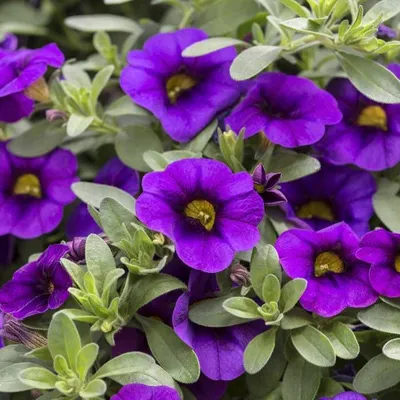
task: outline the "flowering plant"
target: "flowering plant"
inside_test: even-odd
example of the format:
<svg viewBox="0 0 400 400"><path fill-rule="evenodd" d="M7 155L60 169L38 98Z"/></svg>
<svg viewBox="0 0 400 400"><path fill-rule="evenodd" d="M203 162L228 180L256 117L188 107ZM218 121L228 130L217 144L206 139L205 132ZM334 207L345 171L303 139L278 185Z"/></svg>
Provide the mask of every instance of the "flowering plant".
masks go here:
<svg viewBox="0 0 400 400"><path fill-rule="evenodd" d="M400 392L400 4L399 0L112 0L99 1L4 0L0 10L0 399L185 400L397 400Z"/></svg>

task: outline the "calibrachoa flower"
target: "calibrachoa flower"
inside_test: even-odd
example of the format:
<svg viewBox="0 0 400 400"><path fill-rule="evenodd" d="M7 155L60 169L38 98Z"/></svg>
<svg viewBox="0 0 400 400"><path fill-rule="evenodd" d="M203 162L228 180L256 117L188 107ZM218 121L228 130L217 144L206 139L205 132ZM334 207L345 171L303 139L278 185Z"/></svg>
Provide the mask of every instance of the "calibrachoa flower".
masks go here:
<svg viewBox="0 0 400 400"><path fill-rule="evenodd" d="M288 219L300 227L309 228L316 230L322 229L335 223L345 221L358 235L362 235L369 231L369 221L373 214L372 196L376 191L375 181L370 173L343 166L333 166L322 162L321 171L298 180L282 184L281 190L286 195L288 202L284 207Z"/></svg>
<svg viewBox="0 0 400 400"><path fill-rule="evenodd" d="M374 102L363 95L346 79L339 78L331 81L327 88L336 98L343 115L343 120L335 126L329 127L323 139L315 145L316 149L321 152L325 159L334 164L340 165L347 164L353 164L370 171L379 171L395 166L400 160L400 104L382 104ZM391 64L387 68L400 78L400 65Z"/></svg>
<svg viewBox="0 0 400 400"><path fill-rule="evenodd" d="M287 75L279 72L269 72L259 76L241 103L233 110L231 115L226 119L226 123L237 133L244 127L246 138L262 131L271 142L290 148L312 144L321 139L325 132L326 125L335 125L341 120L342 116L335 99L327 92L319 88L311 81L305 78Z"/></svg>
<svg viewBox="0 0 400 400"><path fill-rule="evenodd" d="M358 393L354 392L344 392L328 398L326 397L320 398L320 400L367 400L366 397Z"/></svg>
<svg viewBox="0 0 400 400"><path fill-rule="evenodd" d="M2 312L9 313L17 319L23 319L30 316L43 313L51 309L57 309L68 299L69 295L68 288L72 285L72 281L69 275L60 263L60 259L67 253L68 247L64 245L51 245L37 260L27 264L15 272L11 281L6 282L0 289L0 308Z"/></svg>
<svg viewBox="0 0 400 400"><path fill-rule="evenodd" d="M9 33L6 33L0 42L0 57L1 57L8 53L8 52L16 50L18 46L18 41L17 37L13 34Z"/></svg>
<svg viewBox="0 0 400 400"><path fill-rule="evenodd" d="M43 77L49 66L56 68L60 68L64 62L64 56L56 44L49 44L39 49L33 50L28 50L24 49L15 51L0 57L0 122L12 123L30 115L34 107L34 100L44 102L48 101L48 89Z"/></svg>
<svg viewBox="0 0 400 400"><path fill-rule="evenodd" d="M285 195L281 191L277 189L277 186L281 177L281 173L266 173L263 165L259 164L255 169L252 175L253 180L255 189L260 195L264 201L267 206L275 206L280 205L287 202Z"/></svg>
<svg viewBox="0 0 400 400"><path fill-rule="evenodd" d="M194 303L211 296L217 288L215 276L210 274L206 274L200 271L192 271L190 277L188 287L188 291L182 294L177 301L173 315L173 322L174 330L182 340L194 350L198 357L200 363L201 371L209 378L216 381L221 380L226 381L230 381L235 379L244 373L243 356L245 349L250 341L265 328L264 323L254 322L222 328L211 328L198 325L189 320L189 307Z"/></svg>
<svg viewBox="0 0 400 400"><path fill-rule="evenodd" d="M176 390L167 386L148 386L143 384L139 384L130 384L126 385L115 395L111 397L111 400L180 400L180 396Z"/></svg>
<svg viewBox="0 0 400 400"><path fill-rule="evenodd" d="M162 172L153 172L146 175L143 180L143 194L137 199L136 210L138 218L149 228L164 234L174 241L179 258L190 267L207 272L217 272L227 268L233 260L235 252L250 250L259 240L260 236L257 226L261 222L264 212L264 205L260 196L254 191L252 177L246 172L234 173L224 164L216 160L198 159L188 159L173 162Z"/></svg>
<svg viewBox="0 0 400 400"><path fill-rule="evenodd" d="M140 185L140 178L138 172L126 166L116 157L106 163L100 170L94 180L95 183L113 186L123 190L134 196L138 192ZM81 202L72 213L69 218L66 229L67 237L72 240L75 237L85 237L92 233L100 233L101 229L96 223L88 212L87 205Z"/></svg>
<svg viewBox="0 0 400 400"><path fill-rule="evenodd" d="M338 223L317 232L299 229L292 229L285 232L277 239L276 246L283 269L290 278L303 278L307 280L307 288L300 300L301 305L307 310L315 313L323 317L331 317L337 315L347 307L362 308L373 304L377 299L378 295L370 285L368 275L369 270L368 265L357 259L355 254L359 247L359 239L346 223Z"/></svg>
<svg viewBox="0 0 400 400"><path fill-rule="evenodd" d="M369 276L372 287L380 294L389 297L400 297L400 234L388 232L384 229L378 229L368 233L361 239L360 248L356 254L357 258L371 265Z"/></svg>
<svg viewBox="0 0 400 400"><path fill-rule="evenodd" d="M143 50L131 51L128 55L128 66L122 71L121 80L121 87L132 98L134 102L149 110L160 120L163 127L170 137L180 142L188 141L203 129L217 113L232 105L238 100L241 90L241 85L231 79L229 72L230 65L237 53L233 47L220 50L204 56L192 58L182 57L182 51L193 43L206 39L208 34L199 29L187 28L171 33L163 33L155 35L145 43Z"/></svg>
<svg viewBox="0 0 400 400"><path fill-rule="evenodd" d="M71 184L78 180L76 176L78 167L77 160L74 154L67 150L57 149L46 155L34 158L23 158L15 156L8 151L4 141L0 146L0 235L11 234L20 238L34 238L51 231L56 228L62 219L64 206L72 202L76 198L71 189Z"/></svg>

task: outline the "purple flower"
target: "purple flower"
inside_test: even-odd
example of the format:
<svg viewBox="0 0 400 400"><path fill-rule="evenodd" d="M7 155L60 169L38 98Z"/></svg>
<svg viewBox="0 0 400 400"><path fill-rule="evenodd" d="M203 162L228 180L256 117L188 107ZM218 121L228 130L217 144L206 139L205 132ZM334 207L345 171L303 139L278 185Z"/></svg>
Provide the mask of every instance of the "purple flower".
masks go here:
<svg viewBox="0 0 400 400"><path fill-rule="evenodd" d="M377 36L378 38L387 39L396 39L398 34L396 30L390 27L383 24L382 24L378 26Z"/></svg>
<svg viewBox="0 0 400 400"><path fill-rule="evenodd" d="M34 100L43 101L48 101L48 89L46 83L43 78L49 66L56 68L60 68L64 62L64 56L56 44L49 44L39 49L33 50L17 50L8 54L0 58L0 122L12 123L30 115L34 107Z"/></svg>
<svg viewBox="0 0 400 400"><path fill-rule="evenodd" d="M359 247L359 239L347 224L339 223L316 232L298 229L292 229L285 232L277 239L276 246L283 269L290 278L304 278L308 282L306 290L300 300L301 305L308 311L313 312L323 317L333 317L348 307L361 308L369 306L377 300L378 295L370 286L368 275L369 271L368 265L357 259L355 254Z"/></svg>
<svg viewBox="0 0 400 400"><path fill-rule="evenodd" d="M43 313L50 309L57 309L68 299L69 295L68 288L72 285L72 281L69 275L64 269L60 263L60 259L67 253L68 247L64 245L50 245L46 251L37 260L27 264L15 272L11 281L6 282L0 289L0 308L2 312L9 313L17 319L23 319L30 316Z"/></svg>
<svg viewBox="0 0 400 400"><path fill-rule="evenodd" d="M245 134L246 138L262 131L271 142L290 148L312 144L321 139L325 132L325 126L337 124L341 120L342 115L333 96L318 87L311 81L305 78L287 75L279 72L269 72L259 76L243 100L225 121L235 132L239 132L242 128L246 129Z"/></svg>
<svg viewBox="0 0 400 400"><path fill-rule="evenodd" d="M139 384L130 384L126 385L115 395L111 397L111 400L180 400L180 397L178 393L175 389L165 386L148 386L143 384Z"/></svg>
<svg viewBox="0 0 400 400"><path fill-rule="evenodd" d="M370 171L379 171L395 166L400 160L400 104L382 104L374 102L363 95L347 79L339 78L331 81L327 88L336 98L343 115L343 120L335 126L329 127L323 139L314 146L321 153L326 160L336 165L353 164ZM387 68L400 78L400 65L391 64Z"/></svg>
<svg viewBox="0 0 400 400"><path fill-rule="evenodd" d="M179 142L187 142L203 129L218 113L236 102L240 96L241 85L231 79L229 72L230 65L237 53L233 47L220 50L204 56L192 58L182 57L182 51L193 43L206 39L208 34L199 29L187 28L171 33L163 33L155 35L146 42L143 50L131 51L128 55L128 66L122 71L121 80L121 87L137 104L151 111L161 122L164 129L170 137Z"/></svg>
<svg viewBox="0 0 400 400"><path fill-rule="evenodd" d="M95 183L99 184L103 184L116 187L127 192L133 196L138 192L140 185L140 178L138 172L126 166L116 157L114 157L105 164L100 170L94 180ZM71 240L75 237L85 237L92 233L99 234L101 230L88 212L87 205L81 202L75 209L70 216L66 228L67 237Z"/></svg>
<svg viewBox="0 0 400 400"><path fill-rule="evenodd" d="M189 279L188 292L183 293L179 298L176 304L173 315L173 326L175 331L182 340L194 350L198 357L202 373L210 379L215 380L230 381L235 379L244 373L243 358L244 351L248 344L254 337L265 329L264 323L254 322L223 328L211 328L198 325L189 320L189 309L190 305L205 298L209 297L217 288L215 276L210 274L206 274L200 271L192 271Z"/></svg>
<svg viewBox="0 0 400 400"><path fill-rule="evenodd" d="M149 173L143 179L143 193L136 202L136 210L138 218L151 229L163 233L175 243L177 253L180 259L190 267L207 272L217 272L227 268L233 260L235 252L249 250L259 241L260 236L257 226L261 222L264 212L264 205L260 196L254 191L252 177L246 172L234 173L224 164L216 160L198 159L187 159L174 162L167 167L165 171Z"/></svg>
<svg viewBox="0 0 400 400"><path fill-rule="evenodd" d="M78 166L76 157L69 150L57 149L46 155L34 158L24 158L15 156L7 151L6 143L2 142L0 148L0 235L12 234L17 237L26 239L38 237L55 229L62 220L64 206L72 202L75 198L70 185L79 179L76 177Z"/></svg>
<svg viewBox="0 0 400 400"><path fill-rule="evenodd" d="M288 219L301 228L319 230L338 222L344 221L360 236L369 231L369 221L373 214L372 197L376 191L375 181L370 173L345 166L340 167L322 163L321 171L298 180L282 184L281 190L286 196L289 202L284 207Z"/></svg>
<svg viewBox="0 0 400 400"><path fill-rule="evenodd" d="M255 189L260 195L264 201L265 204L270 207L280 205L287 202L285 195L279 190L277 188L278 183L281 178L281 173L270 173L266 174L263 164L258 164L254 171L252 175L253 180Z"/></svg>
<svg viewBox="0 0 400 400"><path fill-rule="evenodd" d="M356 254L357 258L371 265L369 276L370 282L373 288L381 295L386 296L391 298L396 297L400 297L400 234L388 232L384 229L377 229L368 233L361 239L360 248Z"/></svg>
<svg viewBox="0 0 400 400"><path fill-rule="evenodd" d="M358 393L354 392L342 392L344 393L340 393L332 397L328 398L324 397L319 399L322 400L366 400L368 399L364 396Z"/></svg>
<svg viewBox="0 0 400 400"><path fill-rule="evenodd" d="M0 57L1 57L5 55L9 52L16 50L18 46L18 41L17 37L13 34L9 33L6 33L0 42Z"/></svg>
<svg viewBox="0 0 400 400"><path fill-rule="evenodd" d="M4 236L0 236L0 266L6 266L12 263L13 259L14 259L15 249L15 244L16 238L11 235L2 235Z"/></svg>

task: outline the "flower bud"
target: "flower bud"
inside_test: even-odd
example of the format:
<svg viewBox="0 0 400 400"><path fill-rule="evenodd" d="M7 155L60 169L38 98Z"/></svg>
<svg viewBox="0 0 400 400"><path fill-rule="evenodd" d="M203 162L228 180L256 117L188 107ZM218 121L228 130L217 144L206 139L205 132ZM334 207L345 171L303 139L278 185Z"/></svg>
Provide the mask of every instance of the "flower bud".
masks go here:
<svg viewBox="0 0 400 400"><path fill-rule="evenodd" d="M47 84L44 78L39 78L38 80L31 85L26 89L25 88L24 94L29 98L36 101L43 103L48 103L50 100L49 89Z"/></svg>
<svg viewBox="0 0 400 400"><path fill-rule="evenodd" d="M85 253L86 237L76 237L71 241L66 243L69 249L68 254L68 258L72 261L78 264L84 264L85 262Z"/></svg>
<svg viewBox="0 0 400 400"><path fill-rule="evenodd" d="M237 264L236 264L231 267L230 278L233 282L240 286L244 286L246 287L250 286L251 283L250 278L250 272L244 266L239 263Z"/></svg>
<svg viewBox="0 0 400 400"><path fill-rule="evenodd" d="M67 119L67 114L64 112L60 110L52 109L46 111L46 119L51 122L57 120L61 120L66 121Z"/></svg>

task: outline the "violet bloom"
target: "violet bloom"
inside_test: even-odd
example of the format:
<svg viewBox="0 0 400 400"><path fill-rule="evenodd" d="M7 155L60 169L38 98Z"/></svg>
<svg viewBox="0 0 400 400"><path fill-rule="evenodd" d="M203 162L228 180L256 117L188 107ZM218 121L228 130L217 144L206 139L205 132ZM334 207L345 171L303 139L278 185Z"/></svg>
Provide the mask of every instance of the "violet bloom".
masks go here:
<svg viewBox="0 0 400 400"><path fill-rule="evenodd" d="M198 357L202 373L210 379L217 381L230 381L235 379L244 373L243 357L245 349L250 341L265 329L264 323L259 321L233 326L221 328L211 328L198 325L189 320L189 306L196 302L212 296L212 294L217 288L215 275L204 273L200 271L192 271L190 277L188 287L188 291L182 294L177 301L173 315L173 326L175 331L182 340L193 349Z"/></svg>
<svg viewBox="0 0 400 400"><path fill-rule="evenodd" d="M161 33L153 36L145 44L143 50L133 50L128 55L128 66L122 71L121 80L121 87L137 104L151 111L160 121L167 134L176 141L187 142L203 129L218 113L236 102L241 94L241 85L231 79L229 72L230 65L236 55L234 47L223 49L204 56L192 58L182 56L182 51L194 43L208 38L207 34L199 29L188 28L170 33Z"/></svg>
<svg viewBox="0 0 400 400"><path fill-rule="evenodd" d="M255 169L252 175L253 180L255 189L260 195L264 201L265 205L269 207L275 206L283 204L287 202L285 195L277 188L277 186L281 177L281 173L266 173L263 165L259 164Z"/></svg>
<svg viewBox="0 0 400 400"><path fill-rule="evenodd" d="M44 253L37 260L27 264L15 272L12 279L4 284L0 290L0 308L2 312L9 313L17 319L23 319L30 316L43 313L50 309L57 309L68 299L69 295L68 288L72 286L72 281L69 275L60 263L60 259L69 251L67 245L57 245L50 245Z"/></svg>
<svg viewBox="0 0 400 400"><path fill-rule="evenodd" d="M13 34L9 33L6 33L0 41L0 57L1 57L12 51L16 50L18 46L18 41L17 37Z"/></svg>
<svg viewBox="0 0 400 400"><path fill-rule="evenodd" d="M394 29L386 25L382 24L378 26L377 36L378 38L387 39L396 39L398 34L397 30Z"/></svg>
<svg viewBox="0 0 400 400"><path fill-rule="evenodd" d="M167 386L149 386L142 384L134 383L136 384L130 384L123 386L117 394L112 396L110 400L180 400L180 396L176 390Z"/></svg>
<svg viewBox="0 0 400 400"><path fill-rule="evenodd" d="M20 49L15 51L0 58L0 122L12 123L30 115L34 108L34 100L45 102L49 100L48 90L47 85L43 77L49 66L56 68L60 68L64 62L64 56L56 44L49 44L39 49L33 50Z"/></svg>
<svg viewBox="0 0 400 400"><path fill-rule="evenodd" d="M358 393L354 392L342 392L344 393L340 393L332 397L329 398L325 397L319 399L321 400L366 400L368 399L364 396Z"/></svg>
<svg viewBox="0 0 400 400"><path fill-rule="evenodd" d="M25 239L38 237L55 229L62 220L64 206L72 202L75 198L70 185L78 180L77 176L78 164L75 155L69 151L61 149L57 149L46 155L34 158L24 158L15 156L8 151L5 143L0 143L0 231L0 235L12 234L17 237Z"/></svg>
<svg viewBox="0 0 400 400"><path fill-rule="evenodd" d="M376 191L375 181L370 173L345 166L333 166L323 162L320 171L316 173L292 182L282 184L281 190L286 195L288 202L284 207L287 218L301 228L319 230L338 222L344 221L360 236L369 231L369 221L373 214L372 197Z"/></svg>
<svg viewBox="0 0 400 400"><path fill-rule="evenodd" d="M140 178L138 172L126 166L116 157L114 157L105 164L99 171L94 181L96 184L103 184L116 187L127 192L133 196L138 192L140 185ZM99 234L101 230L88 212L87 205L81 202L75 209L70 216L66 228L67 237L71 240L75 237L85 237L92 233Z"/></svg>
<svg viewBox="0 0 400 400"><path fill-rule="evenodd" d="M400 297L400 234L388 232L384 229L377 229L368 233L361 239L360 248L356 254L357 258L371 265L369 276L370 282L373 288L381 295L392 298Z"/></svg>
<svg viewBox="0 0 400 400"><path fill-rule="evenodd" d="M143 194L137 199L136 210L138 218L151 229L163 233L175 243L177 254L184 263L193 268L208 272L216 272L226 269L234 259L235 252L251 250L261 238L257 227L263 218L264 206L262 199L254 190L252 177L246 172L234 173L224 164L216 160L200 159L186 159L172 163L162 172L153 172L146 175L143 180Z"/></svg>
<svg viewBox="0 0 400 400"><path fill-rule="evenodd" d="M348 79L338 78L332 80L327 89L336 97L343 115L343 120L335 126L329 127L323 139L314 146L321 153L326 160L336 165L353 164L370 171L380 171L395 166L400 160L400 104L383 104L377 103L367 98L356 89ZM400 65L392 64L387 68L400 78Z"/></svg>
<svg viewBox="0 0 400 400"><path fill-rule="evenodd" d="M226 119L226 123L237 133L245 127L245 139L262 131L271 142L289 148L314 144L324 136L326 125L335 125L343 118L336 101L332 95L316 86L312 81L302 77L292 76L279 72L268 72L259 76L251 87L243 101L235 108L230 116Z"/></svg>
<svg viewBox="0 0 400 400"><path fill-rule="evenodd" d="M369 284L369 269L368 265L357 259L355 254L359 247L359 239L346 223L338 223L317 232L299 229L292 229L285 232L277 239L276 246L283 269L290 278L303 278L307 280L307 288L300 300L302 307L308 311L313 312L323 317L332 317L338 314L348 307L361 308L369 306L375 302L378 296Z"/></svg>

